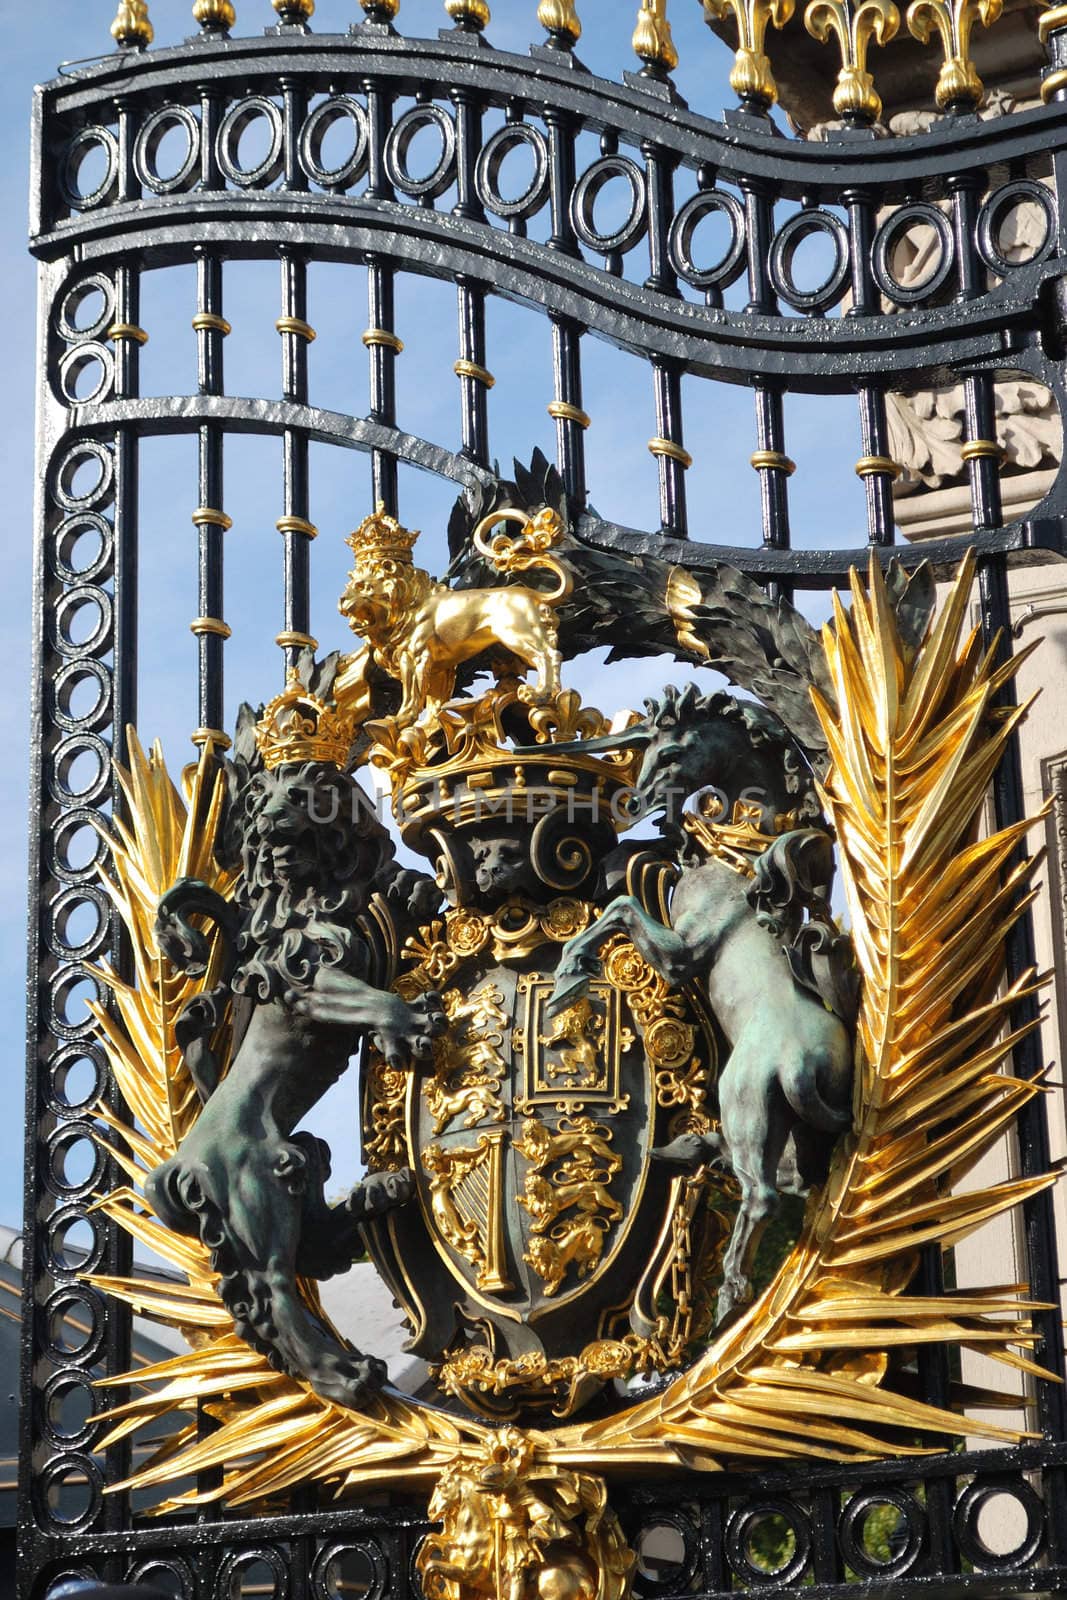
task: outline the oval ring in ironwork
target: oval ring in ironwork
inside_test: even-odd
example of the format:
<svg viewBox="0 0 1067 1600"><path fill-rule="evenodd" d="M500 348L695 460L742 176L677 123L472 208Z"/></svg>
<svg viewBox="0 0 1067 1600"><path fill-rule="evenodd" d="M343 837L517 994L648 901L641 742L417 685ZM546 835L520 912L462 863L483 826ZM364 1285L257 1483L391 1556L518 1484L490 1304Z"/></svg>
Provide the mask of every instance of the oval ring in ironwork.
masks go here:
<svg viewBox="0 0 1067 1600"><path fill-rule="evenodd" d="M713 188L693 196L677 213L670 231L668 249L672 267L684 281L696 289L724 288L732 284L743 271L745 248L745 214L740 202L730 193ZM730 240L719 262L710 267L698 267L692 255L692 243L696 229L705 217L717 213L725 217L730 228Z"/></svg>
<svg viewBox="0 0 1067 1600"><path fill-rule="evenodd" d="M796 1505L784 1499L767 1499L751 1503L731 1515L726 1532L726 1552L730 1565L743 1582L755 1587L792 1584L804 1571L810 1558L812 1540L808 1523ZM794 1551L782 1566L772 1571L759 1568L748 1557L747 1544L753 1529L758 1522L767 1516L778 1516L787 1524L794 1536Z"/></svg>
<svg viewBox="0 0 1067 1600"><path fill-rule="evenodd" d="M55 674L48 687L50 717L55 724L66 732L75 733L86 731L98 732L107 727L111 710L112 680L110 670L95 658L66 661ZM90 708L77 712L70 708L69 696L90 678L96 686L96 698Z"/></svg>
<svg viewBox="0 0 1067 1600"><path fill-rule="evenodd" d="M1054 244L1056 220L1053 196L1043 184L1030 179L1020 179L1005 184L988 197L980 210L976 231L976 244L983 262L995 273L1003 277L1020 268L1042 260L1051 253ZM1000 249L998 239L1000 228L1007 213L1019 205L1027 202L1038 205L1045 222L1044 238L1034 252L1021 261L1011 261Z"/></svg>
<svg viewBox="0 0 1067 1600"><path fill-rule="evenodd" d="M370 1583L363 1595L363 1600L380 1600L384 1596L389 1574L388 1562L384 1552L375 1541L361 1540L325 1545L317 1555L312 1574L312 1592L315 1600L332 1600L341 1590L327 1587L330 1566L336 1560L349 1554L365 1558L371 1569Z"/></svg>
<svg viewBox="0 0 1067 1600"><path fill-rule="evenodd" d="M61 299L56 319L56 328L59 335L65 342L70 343L95 339L105 332L114 320L114 283L105 273L95 273L85 277L81 277L66 290ZM88 324L80 328L75 320L79 308L93 293L100 293L103 301L102 311Z"/></svg>
<svg viewBox="0 0 1067 1600"><path fill-rule="evenodd" d="M905 1574L913 1567L923 1546L926 1524L925 1510L909 1492L891 1487L862 1490L850 1499L843 1512L838 1525L838 1538L846 1561L861 1578L870 1577L892 1578ZM905 1525L905 1541L899 1552L885 1561L878 1560L870 1552L863 1540L863 1522L874 1509L884 1505L890 1505L899 1509Z"/></svg>
<svg viewBox="0 0 1067 1600"><path fill-rule="evenodd" d="M64 884L76 884L95 880L97 869L107 855L107 844L95 826L99 819L89 808L78 808L64 813L55 823L46 844L46 863L49 874ZM64 851L69 848L73 836L83 832L87 843L93 846L82 866L73 865L64 857Z"/></svg>
<svg viewBox="0 0 1067 1600"><path fill-rule="evenodd" d="M91 209L103 203L111 197L117 183L118 167L118 147L116 139L108 128L96 124L82 129L73 136L67 148L60 171L60 186L64 199L73 210L82 211ZM104 176L96 188L86 194L77 188L77 177L81 162L93 147L103 148L106 158Z"/></svg>
<svg viewBox="0 0 1067 1600"><path fill-rule="evenodd" d="M86 1008L84 1019L70 1020L64 1013L65 1007L79 985L86 984L93 990L93 997L97 1003L104 1004L107 997L103 981L94 970L80 962L71 962L53 973L47 985L44 1009L48 1026L57 1038L69 1041L92 1039L97 1024Z"/></svg>
<svg viewBox="0 0 1067 1600"><path fill-rule="evenodd" d="M633 1542L638 1553L638 1577L636 1585L639 1593L649 1595L684 1592L692 1587L697 1570L699 1547L699 1537L693 1522L682 1514L657 1508L647 1513L647 1519ZM682 1539L684 1551L682 1562L672 1564L672 1570L658 1579L640 1568L642 1539L654 1530L662 1527L674 1529Z"/></svg>
<svg viewBox="0 0 1067 1600"><path fill-rule="evenodd" d="M67 886L49 903L46 913L46 942L51 953L60 961L85 960L95 957L106 940L110 922L110 903L102 891L93 885ZM72 943L66 932L66 921L77 908L84 905L92 906L97 921L92 933Z"/></svg>
<svg viewBox="0 0 1067 1600"><path fill-rule="evenodd" d="M139 1562L130 1568L126 1575L126 1581L132 1585L141 1584L159 1589L159 1578L175 1578L178 1584L176 1600L194 1600L195 1584L192 1569L186 1561L177 1555L169 1554L164 1558L153 1556Z"/></svg>
<svg viewBox="0 0 1067 1600"><path fill-rule="evenodd" d="M301 167L310 180L328 190L343 191L361 178L366 169L368 148L368 131L365 109L350 95L335 95L324 101L310 113L301 131L298 150ZM327 133L340 121L349 121L356 132L353 153L337 167L329 168L322 164L322 148Z"/></svg>
<svg viewBox="0 0 1067 1600"><path fill-rule="evenodd" d="M166 105L151 114L140 129L134 148L134 170L141 185L159 195L184 192L192 188L198 176L200 164L201 123L189 108L179 105ZM187 147L176 171L169 177L161 176L157 164L158 152L164 138L174 128L184 129Z"/></svg>
<svg viewBox="0 0 1067 1600"><path fill-rule="evenodd" d="M96 341L84 341L75 345L65 353L59 365L58 382L61 397L69 405L87 406L98 403L107 393L114 383L114 364L113 351ZM77 393L76 386L79 375L96 363L100 370L99 378L90 393L83 395Z"/></svg>
<svg viewBox="0 0 1067 1600"><path fill-rule="evenodd" d="M449 188L455 177L456 132L454 121L442 107L432 104L415 105L400 117L390 131L385 148L385 168L390 182L405 195L428 203L437 198ZM407 165L408 152L415 137L424 127L436 127L441 137L441 153L435 166L423 177L412 176Z"/></svg>
<svg viewBox="0 0 1067 1600"><path fill-rule="evenodd" d="M41 1309L43 1336L41 1342L48 1359L58 1365L77 1368L94 1364L104 1340L106 1326L102 1300L97 1292L82 1284L68 1284L54 1290ZM74 1332L85 1335L83 1343L66 1348L53 1336L53 1325L58 1318L64 1324L73 1312L78 1312L78 1323L74 1327Z"/></svg>
<svg viewBox="0 0 1067 1600"><path fill-rule="evenodd" d="M68 657L80 657L101 654L110 648L113 610L111 596L104 590L89 584L80 584L65 591L56 603L51 620L52 643L59 653ZM86 638L77 641L68 630L79 611L95 608L99 618Z"/></svg>
<svg viewBox="0 0 1067 1600"><path fill-rule="evenodd" d="M608 155L594 162L577 181L570 200L570 215L572 226L579 239L592 250L603 255L624 254L634 247L644 235L647 211L647 193L644 175L633 161L624 156ZM621 178L629 185L631 198L630 209L625 222L617 229L609 233L600 233L595 226L594 215L596 200L607 184L615 178Z"/></svg>
<svg viewBox="0 0 1067 1600"><path fill-rule="evenodd" d="M774 237L769 256L768 271L776 294L794 309L811 313L821 313L833 306L841 297L849 277L850 248L848 231L838 217L824 210L801 211L787 220ZM797 250L805 240L820 233L830 239L834 253L831 270L822 283L812 290L803 290L795 282L792 269Z"/></svg>
<svg viewBox="0 0 1067 1600"><path fill-rule="evenodd" d="M284 120L279 107L266 96L252 94L231 107L223 119L218 131L217 150L219 166L227 177L240 188L264 188L275 182L282 172L284 161ZM241 168L238 159L240 142L245 130L260 118L266 119L272 136L267 154L254 168Z"/></svg>
<svg viewBox="0 0 1067 1600"><path fill-rule="evenodd" d="M1032 1487L1022 1478L1007 1477L1003 1478L976 1478L961 1492L953 1512L953 1526L961 1552L979 1571L1007 1571L1029 1566L1043 1546L1046 1519L1044 1506ZM979 1518L985 1503L1001 1494L1010 1497L1021 1507L1026 1519L1026 1532L1020 1544L1010 1551L999 1553L990 1549L979 1532Z"/></svg>
<svg viewBox="0 0 1067 1600"><path fill-rule="evenodd" d="M216 1577L213 1592L213 1600L231 1600L234 1592L233 1579L245 1568L251 1567L258 1562L270 1568L275 1580L272 1593L268 1596L264 1595L264 1600L288 1600L289 1589L288 1574L285 1563L277 1550L269 1547L251 1547L231 1554L223 1562Z"/></svg>
<svg viewBox="0 0 1067 1600"><path fill-rule="evenodd" d="M112 454L108 448L94 440L80 439L71 444L52 469L51 495L57 504L66 511L80 511L111 503L114 473ZM100 475L96 483L82 494L76 493L73 487L74 477L81 465L92 459L100 467Z"/></svg>
<svg viewBox="0 0 1067 1600"><path fill-rule="evenodd" d="M96 1396L89 1378L78 1371L54 1373L44 1386L41 1405L43 1430L51 1445L57 1450L80 1449L89 1447L98 1425L92 1418L96 1407ZM79 1428L64 1432L56 1426L52 1413L55 1404L69 1394L81 1390L90 1401L88 1418Z"/></svg>
<svg viewBox="0 0 1067 1600"><path fill-rule="evenodd" d="M924 202L912 202L900 207L881 225L874 239L871 262L873 276L880 291L896 304L911 305L930 298L944 286L955 265L955 240L949 220L937 206ZM902 285L889 267L892 251L907 230L916 226L928 226L937 234L940 247L940 256L934 269L921 282L911 285Z"/></svg>
<svg viewBox="0 0 1067 1600"><path fill-rule="evenodd" d="M99 577L109 568L113 554L113 529L111 523L97 512L81 511L64 518L51 533L48 543L49 566L54 576L66 583L85 583ZM72 558L76 553L78 544L88 530L99 535L99 548L82 567L72 565Z"/></svg>
<svg viewBox="0 0 1067 1600"><path fill-rule="evenodd" d="M48 1089L48 1100L50 1108L58 1114L67 1115L91 1109L99 1098L105 1079L105 1069L98 1051L91 1046L76 1044L64 1044L52 1055L50 1066L50 1081ZM81 1097L72 1098L67 1094L63 1077L77 1062L87 1062L92 1069L93 1081Z"/></svg>
<svg viewBox="0 0 1067 1600"><path fill-rule="evenodd" d="M87 1122L70 1121L51 1131L46 1143L44 1170L45 1184L52 1194L62 1199L89 1199L103 1173L106 1159L105 1151L96 1141L94 1126ZM88 1145L92 1153L92 1163L87 1178L72 1182L63 1177L57 1169L57 1160L60 1170L68 1149L82 1140Z"/></svg>
<svg viewBox="0 0 1067 1600"><path fill-rule="evenodd" d="M540 210L547 200L549 192L549 154L547 142L539 130L525 123L509 123L495 131L486 142L479 156L475 173L475 185L478 198L487 211L506 220L528 220ZM526 189L514 199L505 199L499 188L500 170L508 155L523 144L533 152L534 170L532 178Z"/></svg>
<svg viewBox="0 0 1067 1600"><path fill-rule="evenodd" d="M93 1458L81 1452L67 1452L48 1461L36 1476L34 1485L42 1521L47 1525L68 1533L86 1531L98 1516L102 1500L103 1482L100 1470ZM73 1473L79 1474L88 1486L88 1499L85 1509L76 1516L66 1517L56 1514L63 1480ZM51 1498L55 1491L55 1504Z"/></svg>
<svg viewBox="0 0 1067 1600"><path fill-rule="evenodd" d="M100 1265L106 1245L106 1231L99 1216L89 1217L83 1205L72 1203L58 1208L50 1214L45 1227L45 1240L50 1270L54 1275L74 1278L80 1274L95 1272ZM77 1264L70 1264L60 1253L62 1246L57 1244L63 1229L77 1222L86 1222L91 1232L93 1241Z"/></svg>
<svg viewBox="0 0 1067 1600"><path fill-rule="evenodd" d="M51 754L46 769L46 782L50 795L59 805L83 808L96 805L107 793L110 779L110 750L100 737L93 733L79 733L65 739ZM97 773L84 789L74 791L67 781L70 770L75 760L87 752L96 757Z"/></svg>

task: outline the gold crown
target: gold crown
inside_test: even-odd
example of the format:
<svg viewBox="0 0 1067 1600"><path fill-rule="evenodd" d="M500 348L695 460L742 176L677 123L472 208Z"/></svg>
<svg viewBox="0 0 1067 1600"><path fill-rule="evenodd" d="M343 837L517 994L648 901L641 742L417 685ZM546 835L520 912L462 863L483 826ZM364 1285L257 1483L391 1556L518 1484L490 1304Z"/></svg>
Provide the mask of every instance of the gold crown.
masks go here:
<svg viewBox="0 0 1067 1600"><path fill-rule="evenodd" d="M255 729L256 744L269 771L283 765L315 761L329 763L341 768L345 767L356 730L356 718L330 706L309 691L302 683L296 670L289 669L286 690L269 703Z"/></svg>
<svg viewBox="0 0 1067 1600"><path fill-rule="evenodd" d="M346 542L353 552L358 562L370 560L392 559L410 563L412 549L419 536L418 531L408 531L394 518L386 513L384 502L379 502L376 511L365 518L358 528L348 538Z"/></svg>

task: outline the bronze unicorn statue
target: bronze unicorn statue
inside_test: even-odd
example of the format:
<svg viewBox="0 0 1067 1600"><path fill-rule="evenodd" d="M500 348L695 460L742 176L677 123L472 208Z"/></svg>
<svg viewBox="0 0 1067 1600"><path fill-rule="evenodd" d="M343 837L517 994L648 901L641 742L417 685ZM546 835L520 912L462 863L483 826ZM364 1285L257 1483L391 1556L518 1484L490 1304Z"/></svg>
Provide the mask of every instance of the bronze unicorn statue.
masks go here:
<svg viewBox="0 0 1067 1600"><path fill-rule="evenodd" d="M550 1013L572 1005L599 970L599 950L613 934L627 934L645 960L674 987L700 979L731 1050L718 1082L720 1130L685 1133L655 1153L661 1161L689 1171L717 1159L732 1171L741 1189L740 1207L724 1259L717 1309L720 1322L751 1299L751 1269L761 1233L784 1192L802 1194L825 1177L832 1146L850 1122L855 985L849 940L834 927L829 907L833 873L832 840L821 817L813 775L801 751L777 717L760 705L726 692L702 695L693 684L647 703L645 722L597 743L645 749L634 796L641 812L663 812L662 828L677 847L680 871L665 926L629 895L611 900L600 918L566 945L557 972ZM687 811L684 802L703 791L703 801Z"/></svg>

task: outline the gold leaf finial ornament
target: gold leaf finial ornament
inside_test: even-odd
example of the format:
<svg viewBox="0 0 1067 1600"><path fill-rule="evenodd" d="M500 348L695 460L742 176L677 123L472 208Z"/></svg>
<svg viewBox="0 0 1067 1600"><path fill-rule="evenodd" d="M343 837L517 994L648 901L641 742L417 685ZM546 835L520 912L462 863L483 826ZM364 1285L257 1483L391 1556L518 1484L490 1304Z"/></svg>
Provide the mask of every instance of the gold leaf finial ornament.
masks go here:
<svg viewBox="0 0 1067 1600"><path fill-rule="evenodd" d="M537 13L537 21L551 36L551 42L565 49L571 49L581 36L582 28L574 0L541 0Z"/></svg>
<svg viewBox="0 0 1067 1600"><path fill-rule="evenodd" d="M970 54L972 30L976 21L989 28L1002 14L1004 0L913 0L907 11L907 26L912 35L922 43L928 44L936 31L941 43L944 59L936 88L936 100L940 109L975 109L984 99L984 86L976 70Z"/></svg>
<svg viewBox="0 0 1067 1600"><path fill-rule="evenodd" d="M315 9L315 0L272 0L273 8L279 16L284 24L301 26L305 25L313 14Z"/></svg>
<svg viewBox="0 0 1067 1600"><path fill-rule="evenodd" d="M153 41L154 30L150 20L147 0L121 0L110 31L120 49L144 49Z"/></svg>
<svg viewBox="0 0 1067 1600"><path fill-rule="evenodd" d="M672 71L678 66L679 56L673 41L670 24L667 15L667 0L643 0L638 16L632 42L634 52L645 64L646 70L659 73Z"/></svg>
<svg viewBox="0 0 1067 1600"><path fill-rule="evenodd" d="M762 110L774 104L779 96L769 58L763 49L769 23L781 30L794 14L795 0L703 0L704 17L708 23L724 20L728 13L733 13L737 26L739 43L729 81L732 88L745 103Z"/></svg>
<svg viewBox="0 0 1067 1600"><path fill-rule="evenodd" d="M195 0L193 7L193 18L205 32L227 32L236 24L236 13L232 0Z"/></svg>
<svg viewBox="0 0 1067 1600"><path fill-rule="evenodd" d="M445 0L445 10L458 29L474 32L480 32L488 25L491 15L489 6L485 0Z"/></svg>
<svg viewBox="0 0 1067 1600"><path fill-rule="evenodd" d="M400 7L400 0L360 0L360 4L369 21L381 23L390 23L398 14Z"/></svg>
<svg viewBox="0 0 1067 1600"><path fill-rule="evenodd" d="M828 43L832 34L836 38L840 51L842 63L833 95L833 106L836 113L847 122L866 124L876 121L882 113L882 101L866 64L867 52L872 39L884 46L897 34L900 22L899 10L892 0L859 0L858 5L849 0L810 0L804 18L807 31L823 44Z"/></svg>

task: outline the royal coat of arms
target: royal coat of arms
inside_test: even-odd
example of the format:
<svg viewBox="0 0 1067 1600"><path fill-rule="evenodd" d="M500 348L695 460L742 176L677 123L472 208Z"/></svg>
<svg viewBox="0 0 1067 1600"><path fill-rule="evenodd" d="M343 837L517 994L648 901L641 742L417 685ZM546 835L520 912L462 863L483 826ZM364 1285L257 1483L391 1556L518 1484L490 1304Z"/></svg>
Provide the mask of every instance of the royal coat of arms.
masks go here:
<svg viewBox="0 0 1067 1600"><path fill-rule="evenodd" d="M230 753L208 749L179 792L132 735L127 817L115 823L109 883L137 961L98 1024L137 1126L109 1132L131 1184L101 1199L109 1214L180 1269L182 1286L107 1280L104 1289L187 1330L190 1353L140 1377L142 1396L112 1416L112 1439L165 1412L199 1406L218 1421L209 1434L193 1418L137 1474L144 1488L220 1465L229 1504L259 1503L301 1481L431 1491L430 1516L443 1524L418 1558L428 1596L525 1595L533 1573L558 1570L569 1594L611 1600L626 1593L633 1564L599 1476L624 1462L710 1471L759 1458L913 1449L917 1430L1011 1432L911 1398L892 1352L946 1338L1027 1367L1033 1307L1017 1292L909 1296L922 1246L949 1242L1030 1194L1039 1179L961 1191L957 1184L1039 1087L1001 1074L1004 1022L1020 990L1002 987L1002 941L1025 896L1025 871L1008 865L1021 830L981 837L974 826L1012 719L994 704L1008 673L960 636L972 571L965 567L937 616L928 573L857 576L821 640L792 609L731 572L610 561L569 535L561 495L546 476L543 497L458 509L454 584L438 583L415 564L414 536L379 508L357 528L341 610L360 642L354 654L301 658L273 701L243 713ZM315 1286L367 1253L387 1283L438 1386L433 1404L398 1395L376 1356L355 1350L324 1315ZM587 706L563 659L614 630L629 594L631 653L670 647L680 660L719 668L738 688L686 682L633 711ZM330 1149L300 1123L358 1052L364 1178L347 1197L327 1199ZM785 1193L806 1201L798 1235L766 1242ZM390 826L375 812L373 777L388 800ZM834 911L838 869L848 916Z"/></svg>

